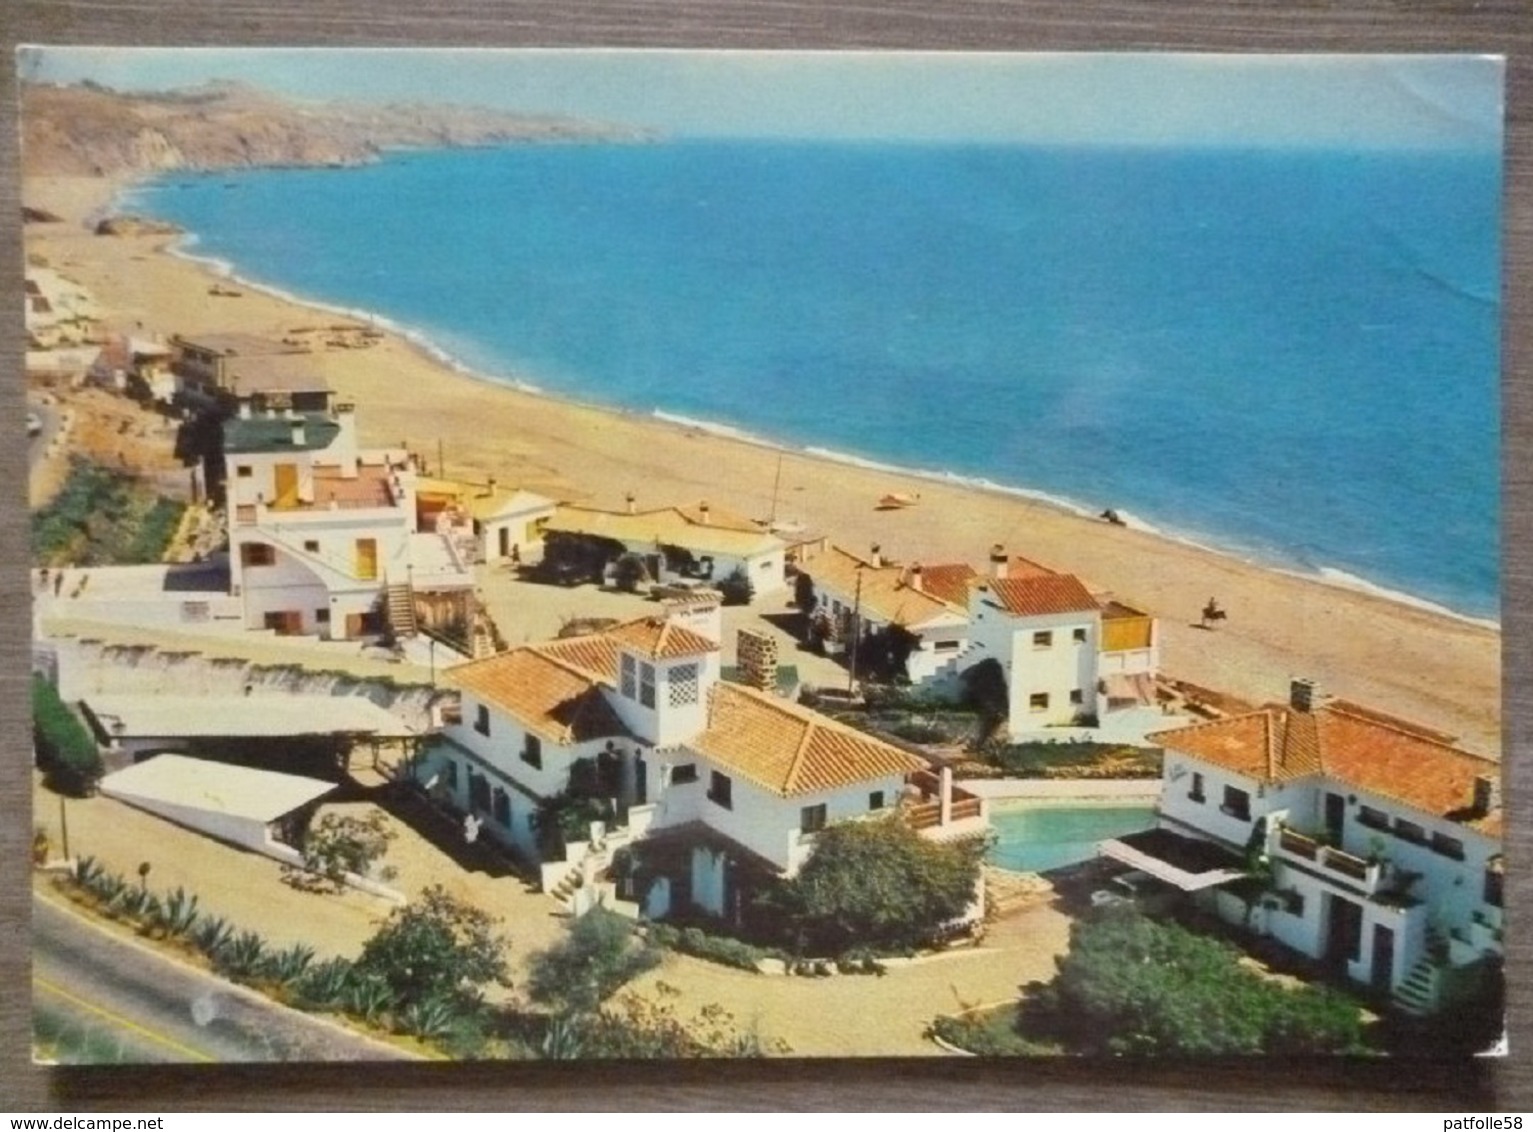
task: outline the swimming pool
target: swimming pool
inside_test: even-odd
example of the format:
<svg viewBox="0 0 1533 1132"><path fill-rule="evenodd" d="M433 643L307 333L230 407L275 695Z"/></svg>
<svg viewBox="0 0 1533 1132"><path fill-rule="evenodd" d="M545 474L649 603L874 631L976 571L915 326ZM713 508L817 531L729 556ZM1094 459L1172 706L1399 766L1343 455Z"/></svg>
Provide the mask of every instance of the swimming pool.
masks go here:
<svg viewBox="0 0 1533 1132"><path fill-rule="evenodd" d="M991 812L991 822L998 839L989 856L990 862L1004 868L1020 871L1042 871L1080 862L1095 856L1097 842L1152 828L1155 824L1155 809L1148 805L1050 805L1011 809L997 808Z"/></svg>

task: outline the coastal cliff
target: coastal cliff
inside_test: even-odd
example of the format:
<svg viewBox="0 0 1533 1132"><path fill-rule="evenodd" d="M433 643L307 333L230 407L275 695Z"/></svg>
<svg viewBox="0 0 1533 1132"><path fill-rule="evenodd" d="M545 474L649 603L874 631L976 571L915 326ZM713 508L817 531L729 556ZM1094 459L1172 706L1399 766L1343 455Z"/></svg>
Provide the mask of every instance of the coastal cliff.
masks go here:
<svg viewBox="0 0 1533 1132"><path fill-rule="evenodd" d="M650 137L644 131L617 125L451 105L403 104L375 105L339 102L303 103L284 99L240 83L216 83L187 90L155 94L118 92L96 85L23 84L23 170L25 175L129 175L175 169L204 170L259 166L328 166L364 164L391 147L480 146L523 142L642 141Z"/></svg>

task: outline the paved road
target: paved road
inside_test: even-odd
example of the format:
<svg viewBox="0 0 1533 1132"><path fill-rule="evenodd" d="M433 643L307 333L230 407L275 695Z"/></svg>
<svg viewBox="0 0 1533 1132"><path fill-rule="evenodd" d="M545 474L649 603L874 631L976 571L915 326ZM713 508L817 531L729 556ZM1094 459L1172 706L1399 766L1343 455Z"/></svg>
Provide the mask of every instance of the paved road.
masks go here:
<svg viewBox="0 0 1533 1132"><path fill-rule="evenodd" d="M406 1054L240 991L227 983L122 940L48 898L33 893L33 1017L40 1039L59 1061L246 1062L312 1060L381 1060L405 1058Z"/></svg>

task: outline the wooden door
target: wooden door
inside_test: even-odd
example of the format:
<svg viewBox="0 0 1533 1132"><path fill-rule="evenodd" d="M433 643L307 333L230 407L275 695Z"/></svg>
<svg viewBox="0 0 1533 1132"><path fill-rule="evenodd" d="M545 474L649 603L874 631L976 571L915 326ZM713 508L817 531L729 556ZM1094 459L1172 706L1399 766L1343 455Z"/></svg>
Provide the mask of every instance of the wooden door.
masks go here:
<svg viewBox="0 0 1533 1132"><path fill-rule="evenodd" d="M377 540L373 538L360 538L355 541L354 572L359 579L366 580L373 580L377 578Z"/></svg>
<svg viewBox="0 0 1533 1132"><path fill-rule="evenodd" d="M298 468L296 464L288 463L275 464L274 502L277 507L290 506L297 502L298 488Z"/></svg>
<svg viewBox="0 0 1533 1132"><path fill-rule="evenodd" d="M361 613L348 613L345 618L345 634L347 639L356 639L364 634L364 621L365 615Z"/></svg>

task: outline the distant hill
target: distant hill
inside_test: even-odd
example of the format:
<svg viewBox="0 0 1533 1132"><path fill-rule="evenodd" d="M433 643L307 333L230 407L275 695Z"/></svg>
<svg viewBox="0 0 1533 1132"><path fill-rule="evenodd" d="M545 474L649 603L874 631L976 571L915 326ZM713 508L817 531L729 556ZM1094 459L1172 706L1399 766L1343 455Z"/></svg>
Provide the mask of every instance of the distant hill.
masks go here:
<svg viewBox="0 0 1533 1132"><path fill-rule="evenodd" d="M475 146L522 142L641 141L650 138L646 131L610 124L451 105L297 102L243 84L217 83L170 93L129 94L88 83L69 86L24 83L22 91L23 174L107 175L171 169L212 169L257 166L357 165L374 160L383 148L418 146Z"/></svg>

